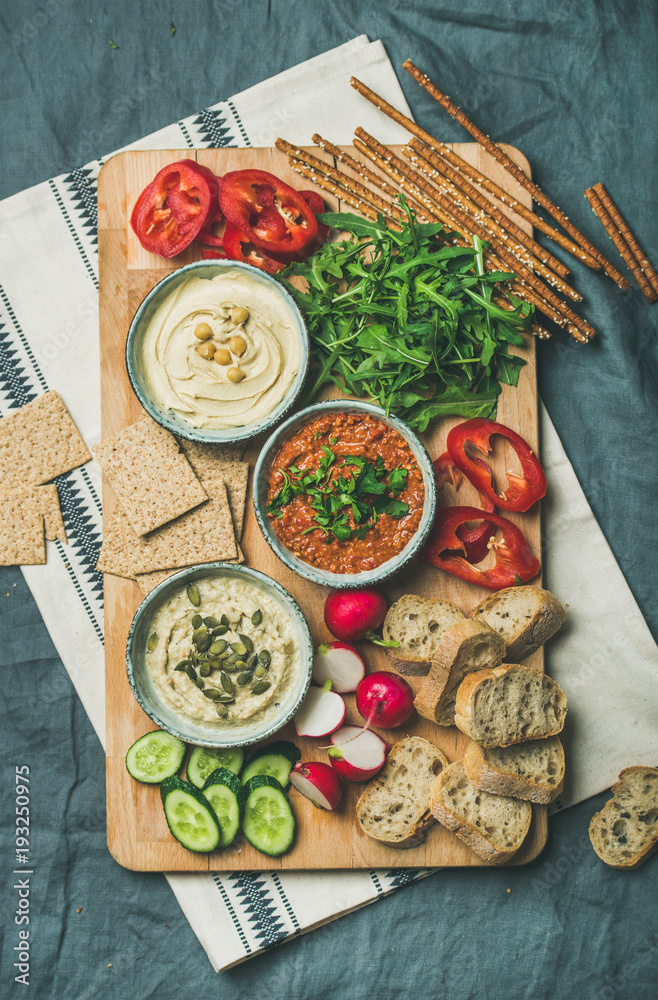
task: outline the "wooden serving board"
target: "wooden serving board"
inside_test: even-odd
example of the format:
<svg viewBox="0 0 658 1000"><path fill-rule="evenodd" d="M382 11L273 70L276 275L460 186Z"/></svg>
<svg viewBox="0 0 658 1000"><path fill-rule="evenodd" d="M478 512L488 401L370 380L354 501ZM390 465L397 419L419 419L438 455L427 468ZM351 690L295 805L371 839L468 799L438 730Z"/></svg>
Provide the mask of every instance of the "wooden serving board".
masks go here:
<svg viewBox="0 0 658 1000"><path fill-rule="evenodd" d="M139 784L127 775L123 758L131 743L154 726L132 695L126 676L124 649L131 620L143 596L136 584L113 576L105 576L105 610L107 725L107 828L109 849L118 863L133 870L174 871L428 867L485 865L459 839L437 824L430 829L425 843L410 850L393 850L363 835L355 819L355 804L365 785L344 782L343 801L333 814L317 808L292 788L289 797L298 823L294 848L278 860L259 853L241 838L229 849L209 855L189 853L171 837L165 821L158 788ZM129 323L142 298L165 275L202 255L195 244L172 262L153 255L142 249L128 223L136 197L160 168L187 155L221 175L231 170L256 167L271 171L298 189L310 186L292 171L285 156L274 149L227 148L193 151L130 151L115 156L102 169L98 185L100 281L100 338L102 429L104 438L139 419L143 411L131 390L124 363L124 346ZM242 544L248 563L279 581L301 604L316 643L330 639L322 618L326 590L297 577L280 562L262 539L249 498ZM384 589L391 603L407 592L452 601L467 614L488 593L417 560ZM528 335L528 346L522 352L527 361L516 389L504 387L498 410L498 419L524 436L534 449L538 448L537 395L534 339ZM408 735L419 735L437 744L452 762L461 757L468 739L455 728L440 728L414 714L405 726L381 734L390 745ZM530 207L529 195L477 144L457 144L454 150ZM542 850L547 836L546 808L534 806L530 833L513 864L526 864ZM529 514L509 515L524 531L534 553L540 553L540 518L536 507ZM447 432L457 420L439 420L424 438L432 459L444 451ZM318 740L296 739L291 725L276 736L298 741L305 760L328 759ZM367 643L361 645L369 671L391 666L385 652ZM502 449L493 456L500 470L516 468L514 456ZM479 504L468 483L453 502ZM519 151L508 147L508 153L529 174L528 163ZM361 723L350 695L346 722ZM112 491L104 482L104 511L111 509ZM260 442L250 446L245 456L253 466ZM542 650L527 661L543 670ZM327 205L337 211L340 202L322 193ZM407 678L416 689L422 678Z"/></svg>

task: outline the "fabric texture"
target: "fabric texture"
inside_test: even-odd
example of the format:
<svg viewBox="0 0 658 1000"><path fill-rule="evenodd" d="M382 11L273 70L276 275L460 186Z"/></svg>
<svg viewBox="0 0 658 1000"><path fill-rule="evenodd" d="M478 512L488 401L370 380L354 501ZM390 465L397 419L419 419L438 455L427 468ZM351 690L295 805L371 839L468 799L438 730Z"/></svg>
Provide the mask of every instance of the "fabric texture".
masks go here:
<svg viewBox="0 0 658 1000"><path fill-rule="evenodd" d="M581 196L586 185L603 178L653 259L651 231L644 228L642 206L655 204L655 171L634 171L624 156L631 127L635 164L656 163L649 94L655 93L655 14L652 5L594 4L561 3L542 16L532 4L507 5L492 18L484 4L409 4L381 4L373 14L350 4L240 4L195 5L194 38L189 38L189 4L178 5L176 34L170 35L164 8L120 3L88 19L85 4L63 2L16 9L3 5L3 22L12 54L2 81L10 89L6 122L15 129L17 152L11 154L14 190L136 137L175 116L177 102L188 101L181 112L216 101L218 84L209 42L237 40L242 17L264 29L251 37L259 58L236 68L238 44L223 46L222 91L229 94L284 67L363 30L383 37L397 67L408 54L498 138L518 144L530 158L537 179L567 207L577 223L607 249ZM357 936L361 951L351 966L366 995L368 956L377 955L391 996L414 992L523 997L531 982L537 995L560 992L555 977L588 995L624 995L631 981L636 995L653 995L650 969L655 965L655 923L631 938L615 919L615 943L611 945L597 912L604 898L611 922L623 898L630 910L651 914L646 881L606 871L591 855L583 835L595 802L555 819L556 839L541 860L523 872L448 872L405 891L382 905L257 960L233 974L223 989L235 996L251 996L263 975L273 996L359 995L341 959ZM209 970L158 877L136 876L116 868L106 854L99 775L103 759L17 572L3 572L3 667L11 672L4 741L9 769L26 739L42 770L35 788L36 827L44 850L44 878L54 891L35 903L35 922L42 930L44 946L33 966L45 990L73 995L165 995L206 982ZM541 347L542 392L591 502L644 610L655 628L650 547L637 525L653 496L651 478L655 470L655 319L637 293L620 296L597 276L578 272L578 285L587 293L588 315L605 335L594 358L563 341ZM54 39L86 56L77 63L97 84L76 94L63 82L47 90L43 77L61 56ZM401 80L417 119L449 140L464 135L413 83ZM467 906L486 929L493 907L497 922L488 959L462 941L463 922L453 918ZM187 48L167 60L167 86L153 87L139 100L139 84L162 64L148 58L152 38L162 45L182 39ZM120 26L128 35L128 45L119 38L126 95L122 111L107 111L119 90L119 70L104 71L119 54L107 44ZM412 930L419 909L434 921L445 959L439 960L434 942L421 942ZM579 964L563 960L576 937L592 949ZM170 943L162 931L163 913L184 946L172 961ZM523 897L515 911L500 897L509 878ZM23 85L31 102L29 141L38 152L27 158ZM514 982L500 976L499 949L514 964ZM71 887L86 889L88 904L77 914ZM648 454L639 460L635 428L646 431ZM285 32L286 48L266 46L263 38ZM56 765L64 786L50 784L46 764ZM9 933L3 948L3 974L13 947ZM529 946L530 936L542 941L541 958ZM161 118L142 124L158 104ZM53 243L53 270L61 245L60 238ZM530 878L538 865L542 874L534 888ZM91 961L80 960L82 941ZM83 648L76 668L86 669ZM611 129L621 140L610 148ZM26 223L38 229L38 213ZM94 147L80 153L83 139ZM108 872L99 886L98 869Z"/></svg>

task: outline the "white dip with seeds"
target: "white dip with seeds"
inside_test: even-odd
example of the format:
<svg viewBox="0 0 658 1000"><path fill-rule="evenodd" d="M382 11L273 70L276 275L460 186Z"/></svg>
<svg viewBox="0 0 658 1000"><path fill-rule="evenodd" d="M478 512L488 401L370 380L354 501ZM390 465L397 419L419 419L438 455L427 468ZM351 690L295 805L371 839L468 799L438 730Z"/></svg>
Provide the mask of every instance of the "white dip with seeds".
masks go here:
<svg viewBox="0 0 658 1000"><path fill-rule="evenodd" d="M165 702L183 717L196 721L215 722L229 726L237 721L252 720L258 724L277 715L281 701L301 668L301 659L291 619L282 606L252 583L237 578L208 576L194 582L191 597L200 599L197 606L191 601L187 586L182 586L156 611L150 627L147 648L147 670Z"/></svg>

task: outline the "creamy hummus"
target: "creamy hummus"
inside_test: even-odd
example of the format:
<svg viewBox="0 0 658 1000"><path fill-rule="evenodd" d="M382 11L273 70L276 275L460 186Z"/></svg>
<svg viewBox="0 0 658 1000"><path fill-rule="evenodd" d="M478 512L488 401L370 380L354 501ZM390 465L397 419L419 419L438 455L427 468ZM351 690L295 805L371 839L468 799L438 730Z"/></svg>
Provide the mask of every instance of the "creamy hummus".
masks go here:
<svg viewBox="0 0 658 1000"><path fill-rule="evenodd" d="M142 357L145 375L156 399L197 428L229 428L255 423L277 407L290 387L300 364L300 344L292 311L277 289L238 269L229 269L209 279L192 276L182 281L158 308L149 323L143 340ZM212 342L217 348L229 350L229 341L237 334L244 338L246 349L232 361L242 372L241 381L232 381L227 374L230 367L199 355L195 328L203 322L212 329ZM237 326L230 317L231 309L246 307L250 316L243 324Z"/></svg>
<svg viewBox="0 0 658 1000"><path fill-rule="evenodd" d="M186 586L182 586L155 613L148 635L155 646L146 652L147 670L165 702L179 714L194 721L213 722L225 726L248 720L258 724L277 714L281 701L300 669L301 659L294 637L293 624L281 605L252 584L232 577L208 577L195 581L201 600L198 608L189 601ZM197 614L202 618L212 617L220 621L224 615L229 623L228 630L212 638L224 640L227 644L224 653L233 654L233 646L242 644L241 636L247 636L254 648L243 655L246 662L266 649L270 658L261 656L266 662L266 671L259 677L252 666L252 676L249 682L238 684L238 676L243 682L245 670L224 659L205 676L201 676L201 664L195 661L192 678L185 669L174 669L183 661L193 659L193 619ZM221 682L222 673L229 678L233 688L233 701L210 699L204 692L218 693L227 700L229 696ZM259 682L269 682L267 690L254 694L254 687ZM195 682L194 674L203 682L202 690ZM251 620L259 610L262 617L256 615L257 625ZM202 652L201 663L207 662Z"/></svg>

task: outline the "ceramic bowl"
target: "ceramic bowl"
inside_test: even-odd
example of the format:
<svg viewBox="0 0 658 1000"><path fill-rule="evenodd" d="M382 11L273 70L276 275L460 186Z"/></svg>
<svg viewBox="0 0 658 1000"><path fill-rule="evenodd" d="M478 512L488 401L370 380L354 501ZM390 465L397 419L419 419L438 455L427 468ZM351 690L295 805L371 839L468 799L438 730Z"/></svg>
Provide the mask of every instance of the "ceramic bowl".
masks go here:
<svg viewBox="0 0 658 1000"><path fill-rule="evenodd" d="M253 483L253 501L258 524L269 546L282 562L297 574L316 584L341 589L354 589L378 584L395 575L417 555L427 538L435 517L437 501L436 481L432 463L424 446L419 439L402 420L384 413L379 407L363 402L346 399L334 399L310 406L291 417L271 434L261 451L255 469ZM268 483L272 463L284 443L304 425L325 414L333 412L367 414L395 429L409 445L422 472L425 494L422 517L417 532L400 553L374 569L353 574L339 574L320 569L298 558L282 543L273 530L270 518L267 513Z"/></svg>
<svg viewBox="0 0 658 1000"><path fill-rule="evenodd" d="M133 619L128 636L126 650L127 675L133 694L142 708L157 726L186 742L207 747L224 748L250 745L265 740L281 729L293 716L303 701L310 683L313 664L313 644L306 620L299 607L289 593L275 581L258 571L238 564L212 562L183 569L157 586L142 602ZM276 716L254 724L251 720L235 721L229 725L219 720L215 722L197 721L180 714L162 698L157 685L147 672L146 657L146 644L151 631L151 624L157 611L175 593L192 582L210 577L238 578L258 588L278 603L291 620L296 646L300 655L300 666L287 690L283 695Z"/></svg>
<svg viewBox="0 0 658 1000"><path fill-rule="evenodd" d="M227 260L201 260L184 266L163 278L146 296L137 310L130 325L126 341L125 358L127 373L132 387L143 408L158 423L174 434L199 443L213 444L245 441L270 430L280 422L294 405L303 389L309 362L309 341L305 322L294 300L283 284L261 270L250 265ZM289 388L282 400L272 411L254 423L228 428L198 428L158 400L146 376L143 357L143 343L148 326L155 313L182 282L193 276L210 280L227 269L247 272L255 282L264 284L275 291L292 315L294 332L298 339L300 360L297 371Z"/></svg>

